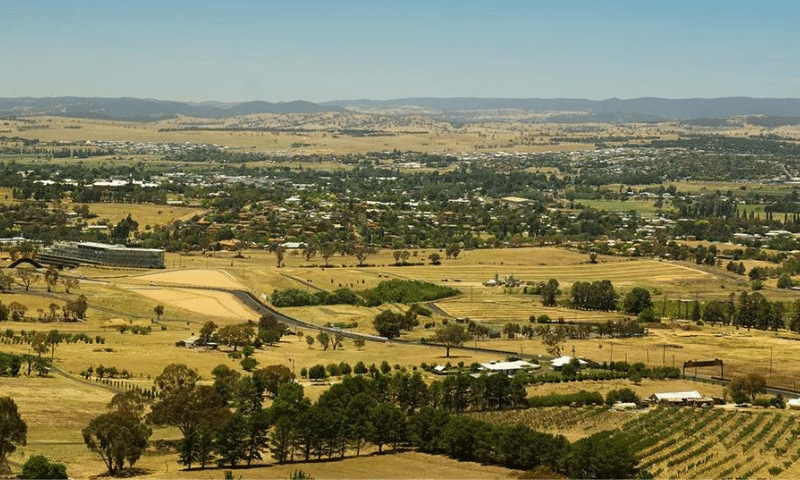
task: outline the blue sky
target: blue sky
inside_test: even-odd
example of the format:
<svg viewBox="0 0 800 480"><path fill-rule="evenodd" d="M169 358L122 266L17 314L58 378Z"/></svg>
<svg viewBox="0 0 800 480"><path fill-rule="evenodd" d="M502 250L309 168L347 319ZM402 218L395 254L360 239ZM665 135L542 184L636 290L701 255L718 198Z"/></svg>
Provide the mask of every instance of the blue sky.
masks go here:
<svg viewBox="0 0 800 480"><path fill-rule="evenodd" d="M333 1L277 2L258 1L80 0L28 1L0 0L0 97L77 95L113 97L124 96L186 101L202 101L382 99L422 96L451 97L633 98L647 96L678 98L737 96L768 97L800 97L800 3L771 1L531 1Z"/></svg>

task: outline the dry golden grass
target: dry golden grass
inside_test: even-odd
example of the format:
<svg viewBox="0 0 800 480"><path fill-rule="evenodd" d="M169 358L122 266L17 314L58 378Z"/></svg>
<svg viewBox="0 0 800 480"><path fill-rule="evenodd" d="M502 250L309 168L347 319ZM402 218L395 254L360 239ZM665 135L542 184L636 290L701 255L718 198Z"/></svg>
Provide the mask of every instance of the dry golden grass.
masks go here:
<svg viewBox="0 0 800 480"><path fill-rule="evenodd" d="M249 468L238 468L233 470L234 478L287 479L297 470L301 470L312 477L320 479L390 479L411 478L444 479L457 478L462 479L501 479L515 477L517 471L495 466L482 465L477 463L452 460L445 457L414 452L392 452L390 448L387 454L367 453L359 457L348 457L339 460L299 462L282 465L269 462ZM204 470L186 471L179 470L180 466L174 460L174 456L153 455L144 457L136 466L150 470L143 478L156 478L197 479L222 478L225 468L212 468Z"/></svg>
<svg viewBox="0 0 800 480"><path fill-rule="evenodd" d="M85 384L56 375L52 378L0 378L0 390L3 395L11 396L17 405L21 416L28 426L27 446L20 448L9 459L18 464L23 464L29 456L38 454L45 455L51 460L62 462L68 465L68 472L71 478L84 478L104 471L100 458L92 456L86 448L82 438L81 431L91 419L103 412L114 393L91 384Z"/></svg>
<svg viewBox="0 0 800 480"><path fill-rule="evenodd" d="M0 187L0 204L4 204L8 205L16 202L13 197L12 193L12 189L9 187Z"/></svg>
<svg viewBox="0 0 800 480"><path fill-rule="evenodd" d="M513 124L495 123L454 130L442 123L426 121L425 125L394 127L378 124L377 127L392 132L394 136L363 137L335 136L320 130L330 126L324 113L315 120L309 120L303 127L321 131L301 135L243 131L157 131L163 128L180 128L182 120L169 120L147 123L50 117L34 117L34 121L49 128L36 130L35 136L44 142L53 141L75 141L91 139L108 141L123 139L136 142L178 142L207 143L253 151L297 153L301 154L358 153L398 149L404 151L447 152L496 151L567 151L588 150L594 148L593 144L581 143L568 143L553 145L542 138L538 144L530 145L517 143L519 135ZM259 117L263 125L274 125L288 116L258 115L248 118ZM224 119L219 122L219 126L232 124L236 119ZM295 114L287 117L297 119L304 117ZM557 128L552 130L548 132L552 135L557 135ZM80 129L64 128L68 126L80 126ZM29 132L21 132L21 136L31 136ZM404 133L410 130L420 133ZM303 147L294 147L299 142Z"/></svg>
<svg viewBox="0 0 800 480"><path fill-rule="evenodd" d="M193 207L186 207L146 204L114 203L93 203L89 205L89 212L98 216L97 218L88 220L90 224L96 224L100 219L115 224L130 215L132 219L138 222L140 231L145 231L147 226L165 225L176 220L188 220L197 215L201 215L205 210ZM67 204L64 208L69 212L81 204Z"/></svg>

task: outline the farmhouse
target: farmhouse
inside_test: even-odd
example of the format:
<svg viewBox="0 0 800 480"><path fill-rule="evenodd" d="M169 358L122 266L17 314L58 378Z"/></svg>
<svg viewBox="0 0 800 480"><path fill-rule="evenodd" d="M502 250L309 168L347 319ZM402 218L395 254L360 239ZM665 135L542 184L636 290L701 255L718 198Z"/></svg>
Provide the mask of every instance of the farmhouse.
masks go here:
<svg viewBox="0 0 800 480"><path fill-rule="evenodd" d="M573 357L567 356L562 356L551 360L550 365L553 370L559 370L572 361ZM578 359L580 367L585 367L588 363L584 360Z"/></svg>
<svg viewBox="0 0 800 480"><path fill-rule="evenodd" d="M540 368L540 365L531 363L521 360L506 362L499 362L493 361L480 364L480 370L484 373L494 374L497 373L502 373L508 375L513 375L520 371L526 371Z"/></svg>
<svg viewBox="0 0 800 480"><path fill-rule="evenodd" d="M93 242L57 242L43 250L38 256L38 260L44 263L62 267L74 267L80 264L86 264L117 267L150 268L165 268L164 249L128 248L122 245L112 245Z"/></svg>

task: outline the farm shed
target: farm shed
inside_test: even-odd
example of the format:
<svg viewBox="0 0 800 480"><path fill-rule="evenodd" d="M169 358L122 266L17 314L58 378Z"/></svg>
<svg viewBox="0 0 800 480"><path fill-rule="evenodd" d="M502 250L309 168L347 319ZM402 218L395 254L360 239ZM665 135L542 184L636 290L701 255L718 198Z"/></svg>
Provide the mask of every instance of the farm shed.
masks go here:
<svg viewBox="0 0 800 480"><path fill-rule="evenodd" d="M569 356L562 356L551 360L550 365L553 370L559 370L572 361L573 357ZM588 363L581 359L577 359L581 367L585 367Z"/></svg>
<svg viewBox="0 0 800 480"><path fill-rule="evenodd" d="M655 403L673 405L682 405L703 403L706 399L709 402L713 403L713 399L707 398L705 397L697 391L685 391L681 392L668 392L652 394L649 398L651 402Z"/></svg>
<svg viewBox="0 0 800 480"><path fill-rule="evenodd" d="M198 344L200 338L195 336L192 336L188 338L180 341L178 343L187 348L194 348L199 345Z"/></svg>
<svg viewBox="0 0 800 480"><path fill-rule="evenodd" d="M520 360L516 360L518 361L504 362L493 361L480 364L480 371L491 374L498 373L503 373L507 375L513 375L520 371L525 371L540 368L540 365Z"/></svg>
<svg viewBox="0 0 800 480"><path fill-rule="evenodd" d="M800 398L795 398L787 401L787 405L790 410L800 410Z"/></svg>

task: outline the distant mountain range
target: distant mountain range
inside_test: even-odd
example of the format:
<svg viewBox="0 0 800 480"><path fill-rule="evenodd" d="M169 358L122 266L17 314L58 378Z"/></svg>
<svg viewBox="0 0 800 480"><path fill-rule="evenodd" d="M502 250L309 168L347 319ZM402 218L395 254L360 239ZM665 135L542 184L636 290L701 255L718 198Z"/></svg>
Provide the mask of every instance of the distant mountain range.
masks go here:
<svg viewBox="0 0 800 480"><path fill-rule="evenodd" d="M339 111L343 108L332 106L323 106L304 101L273 103L258 101L235 103L210 102L194 103L131 98L127 97L119 98L51 97L40 98L24 97L22 98L0 98L0 116L20 116L49 115L82 118L128 120L135 121L152 121L173 118L178 115L207 118L218 118L259 113L308 113L328 111Z"/></svg>
<svg viewBox="0 0 800 480"><path fill-rule="evenodd" d="M365 111L387 109L413 106L425 110L448 114L455 112L482 110L515 109L530 112L561 112L561 116L573 118L576 114L585 121L642 121L681 120L701 118L727 118L735 116L763 115L785 117L800 117L800 99L794 98L783 99L769 98L729 97L706 99L702 98L688 99L674 99L650 98L593 100L579 99L546 99L536 98L520 99L498 98L411 98L379 101L369 100L346 100L321 103L323 105L334 106Z"/></svg>
<svg viewBox="0 0 800 480"><path fill-rule="evenodd" d="M709 119L722 119L737 116L761 115L788 118L800 117L800 99L753 98L743 97L680 99L649 98L596 100L576 99L545 99L535 98L521 99L499 98L410 98L391 100L345 100L316 103L301 101L274 103L259 101L236 103L208 102L196 103L130 98L47 97L43 98L0 98L0 116L55 115L69 117L142 121L151 121L172 118L178 115L208 118L218 118L259 113L308 113L353 110L363 112L388 113L418 113L455 121L467 121L482 118L475 112L506 111L519 111L533 113L553 113L544 117L540 121L652 122L670 120Z"/></svg>

